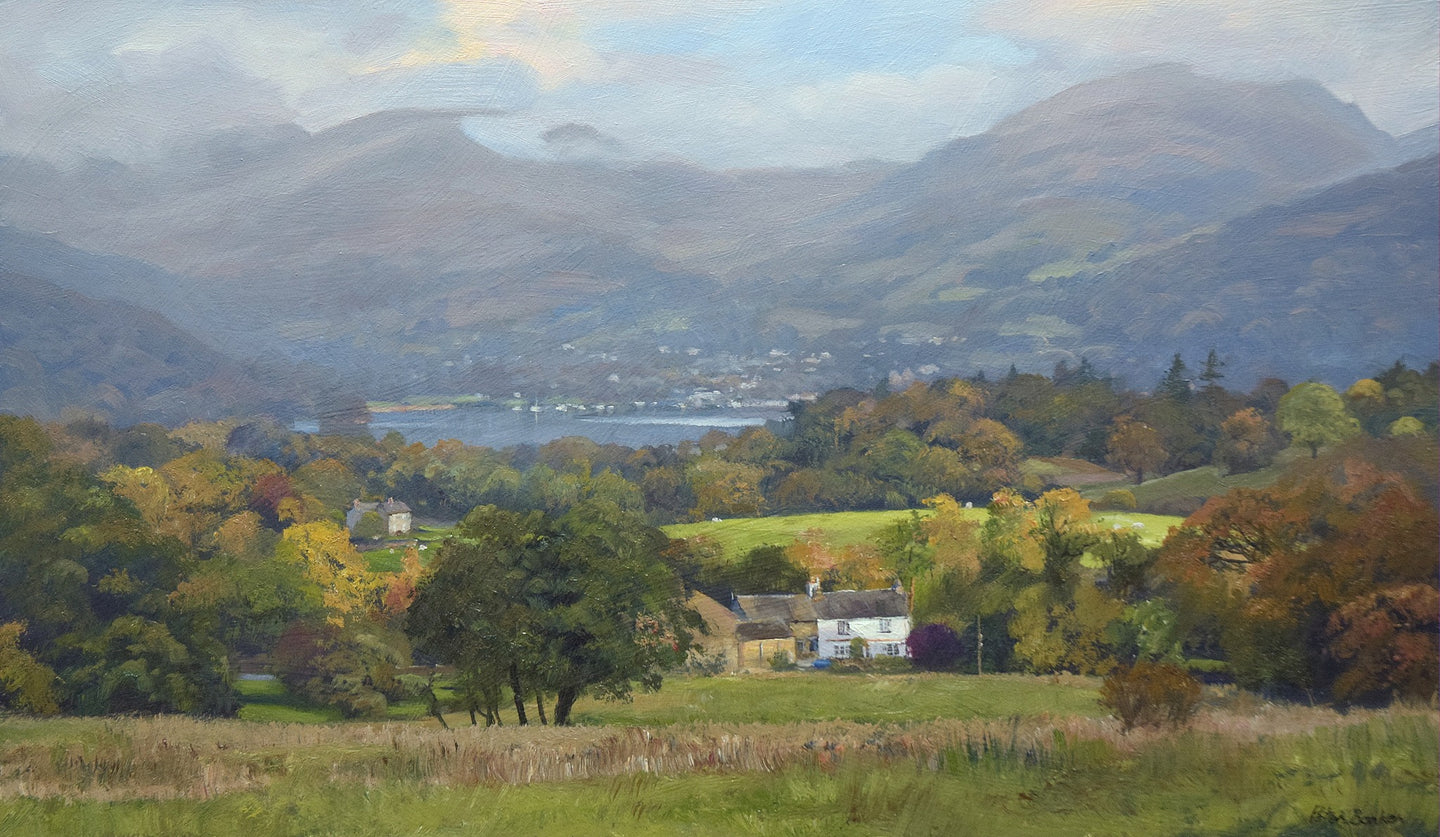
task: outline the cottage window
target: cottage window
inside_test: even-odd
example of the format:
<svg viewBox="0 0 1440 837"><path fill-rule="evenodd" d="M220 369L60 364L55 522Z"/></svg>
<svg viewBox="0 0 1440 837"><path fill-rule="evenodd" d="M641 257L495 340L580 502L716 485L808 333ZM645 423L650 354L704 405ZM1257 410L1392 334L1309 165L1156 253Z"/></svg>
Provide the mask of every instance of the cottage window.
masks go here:
<svg viewBox="0 0 1440 837"><path fill-rule="evenodd" d="M850 635L850 626L848 621L842 620L838 620L836 630L838 635L845 636Z"/></svg>
<svg viewBox="0 0 1440 837"><path fill-rule="evenodd" d="M888 633L892 631L891 620L889 619L883 618L879 620L879 628L880 632Z"/></svg>
<svg viewBox="0 0 1440 837"><path fill-rule="evenodd" d="M900 656L899 645L895 643L891 643L886 645L887 651L887 655L892 656Z"/></svg>
<svg viewBox="0 0 1440 837"><path fill-rule="evenodd" d="M849 658L849 649L848 644L838 644L834 647L833 656L836 658Z"/></svg>

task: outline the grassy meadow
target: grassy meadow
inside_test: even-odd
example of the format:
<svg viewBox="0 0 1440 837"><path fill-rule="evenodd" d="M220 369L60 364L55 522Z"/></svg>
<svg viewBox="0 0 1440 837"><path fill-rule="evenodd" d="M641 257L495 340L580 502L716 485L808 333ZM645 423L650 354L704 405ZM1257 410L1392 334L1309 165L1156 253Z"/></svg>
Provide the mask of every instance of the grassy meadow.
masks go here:
<svg viewBox="0 0 1440 837"><path fill-rule="evenodd" d="M1079 678L797 675L786 677L675 680L631 704L587 705L576 728L459 725L444 731L433 721L313 724L204 721L179 717L34 720L10 718L0 725L0 833L169 835L574 834L995 835L1434 835L1439 731L1432 707L1337 713L1329 709L1270 705L1241 694L1211 690L1207 707L1183 730L1138 730L1126 735L1093 708L1094 684ZM728 720L748 704L799 705L769 722ZM859 704L877 704L895 716L846 721ZM694 703L719 707L710 717L693 719L675 708ZM1358 826L1327 820L1357 812L1384 822ZM794 720L819 706L842 720Z"/></svg>
<svg viewBox="0 0 1440 837"><path fill-rule="evenodd" d="M1099 500L1108 490L1119 489L1130 490L1141 508L1170 504L1189 502L1197 507L1202 499L1224 494L1236 488L1260 489L1274 484L1291 466L1297 459L1308 457L1308 453L1295 447L1279 452L1274 463L1266 467L1248 473L1230 474L1213 465L1205 466L1150 479L1138 486L1128 481L1092 485L1084 488L1082 494L1092 500Z"/></svg>
<svg viewBox="0 0 1440 837"><path fill-rule="evenodd" d="M824 513L752 518L737 518L666 526L662 529L673 538L707 537L719 544L727 557L735 559L760 545L787 545L803 538L816 538L829 547L836 548L872 543L877 535L896 521L907 518L912 512L905 510ZM1184 522L1181 517L1130 512L1097 512L1094 517L1096 525L1103 528L1130 527L1139 522L1142 542L1157 547L1171 528ZM987 515L982 507L963 510L965 514L977 523L982 523ZM928 509L921 509L918 514L927 518L932 512Z"/></svg>
<svg viewBox="0 0 1440 837"><path fill-rule="evenodd" d="M398 545L391 546L388 541L378 548L366 550L362 553L371 572L399 572L402 568L403 558L410 541L417 541L428 548L420 553L422 565L427 564L434 553L428 551L452 533L454 528L418 526Z"/></svg>

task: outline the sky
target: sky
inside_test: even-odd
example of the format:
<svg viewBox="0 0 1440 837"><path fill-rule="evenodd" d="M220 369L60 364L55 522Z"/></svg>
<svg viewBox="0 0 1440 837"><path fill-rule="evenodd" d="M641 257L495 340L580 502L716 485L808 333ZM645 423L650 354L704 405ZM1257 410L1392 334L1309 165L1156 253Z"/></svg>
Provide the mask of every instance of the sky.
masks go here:
<svg viewBox="0 0 1440 837"><path fill-rule="evenodd" d="M130 163L152 159L212 131L296 123L313 132L377 111L404 108L459 110L471 137L501 152L525 156L680 157L712 168L832 165L865 159L912 160L947 140L981 132L1002 118L1078 82L1161 63L1183 62L1205 75L1248 81L1312 78L1394 135L1435 124L1440 88L1440 5L1432 0L574 0L203 0L0 0L0 153L36 155L63 162L108 156Z"/></svg>

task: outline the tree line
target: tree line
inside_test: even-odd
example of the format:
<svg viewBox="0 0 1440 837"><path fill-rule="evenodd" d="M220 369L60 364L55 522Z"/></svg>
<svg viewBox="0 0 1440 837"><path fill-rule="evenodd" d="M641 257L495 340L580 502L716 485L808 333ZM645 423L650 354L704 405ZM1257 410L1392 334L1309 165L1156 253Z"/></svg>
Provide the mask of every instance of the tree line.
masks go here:
<svg viewBox="0 0 1440 837"><path fill-rule="evenodd" d="M1434 587L1434 478L1414 463L1434 463L1436 367L1420 372L1398 364L1341 392L1317 383L1264 382L1244 396L1223 389L1220 363L1212 356L1194 379L1178 356L1151 394L1128 392L1089 367L912 385L898 392L839 390L794 408L788 432L711 433L696 443L633 449L576 438L512 449L295 433L262 421L115 428L90 418L50 424L0 415L0 702L23 711L233 713L240 664L261 659L293 690L355 716L376 715L397 698L435 696L432 683L409 670L416 661L455 665L461 705L494 722L506 694L520 716L564 723L580 694L624 695L684 661L697 622L683 604L690 593L770 592L819 574L830 588L914 584L918 613L976 644L985 670L1086 671L1138 660L1222 660L1245 685L1368 700L1416 690L1424 664L1378 665L1377 658L1413 660L1434 626L1422 619ZM1274 488L1215 497L1157 552L1128 532L1098 531L1083 497L1046 486L1019 466L1028 456L1065 455L1104 461L1142 477L1210 462L1234 472L1266 466L1287 440L1306 454ZM928 502L934 513L901 520L872 546L836 551L811 538L728 561L707 543L673 543L653 527L673 521L787 511L917 507ZM398 570L375 572L342 522L352 499L401 497L422 516L462 521L426 564L412 545ZM961 511L966 501L989 510L980 527Z"/></svg>

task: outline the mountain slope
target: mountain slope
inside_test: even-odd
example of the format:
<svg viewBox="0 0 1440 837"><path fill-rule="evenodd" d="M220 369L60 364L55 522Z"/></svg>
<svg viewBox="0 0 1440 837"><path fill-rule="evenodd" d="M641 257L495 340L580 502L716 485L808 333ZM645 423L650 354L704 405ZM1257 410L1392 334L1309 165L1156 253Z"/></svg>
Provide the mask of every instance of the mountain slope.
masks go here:
<svg viewBox="0 0 1440 837"><path fill-rule="evenodd" d="M1008 367L1039 368L1081 352L1137 371L1215 332L1159 325L1185 319L1234 278L1219 249L1238 247L1248 261L1333 258L1340 284L1367 281L1389 264L1406 283L1425 265L1435 232L1405 228L1385 210L1374 223L1410 238L1405 253L1382 254L1342 228L1299 249L1284 235L1251 242L1226 222L1392 163L1416 142L1398 143L1314 83L1242 84L1201 77L1179 67L1160 67L1081 85L1008 118L982 135L952 141L913 165L714 173L672 161L613 166L592 160L533 161L504 158L467 138L461 114L406 111L376 114L313 135L292 127L211 135L149 169L96 160L65 171L26 159L0 160L0 236L83 248L95 255L71 267L37 255L0 264L85 294L157 308L229 356L288 358L327 367L382 399L416 392L553 388L606 398L655 397L675 388L733 386L769 396L865 380L910 366L960 373ZM1355 312L1350 299L1322 294L1314 306L1338 337L1377 320L1379 311ZM1375 334L1374 349L1393 355L1416 343L1407 309L1394 330ZM1124 307L1130 285L1153 300L1144 310ZM1143 322L1105 323L1111 307ZM1296 347L1279 343L1252 349L1282 354ZM1295 369L1312 360L1294 352Z"/></svg>
<svg viewBox="0 0 1440 837"><path fill-rule="evenodd" d="M1253 375L1273 375L1294 381L1312 377L1343 382L1402 358L1417 366L1440 356L1437 316L1440 298L1440 158L1433 156L1394 169L1353 179L1295 203L1263 209L1160 254L1135 261L1063 291L1066 302L1085 311L1076 318L1083 332L1080 345L1113 346L1118 366L1156 365L1157 353L1183 348L1196 358L1212 345L1234 366Z"/></svg>
<svg viewBox="0 0 1440 837"><path fill-rule="evenodd" d="M98 414L122 425L145 420L169 423L266 413L280 417L297 414L301 405L274 384L263 383L255 376L155 313L112 301L100 301L0 268L0 291L7 302L0 310L0 410L54 420L67 408Z"/></svg>
<svg viewBox="0 0 1440 837"><path fill-rule="evenodd" d="M1395 141L1315 83L1243 84L1201 77L1181 67L1162 66L1076 86L1013 116L980 135L953 141L896 173L861 197L816 220L809 250L779 254L764 266L773 274L803 277L827 274L841 290L849 282L900 294L886 304L894 310L914 301L916 291L1001 288L1052 274L1066 275L1125 251L1161 245L1196 228L1398 161Z"/></svg>

